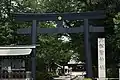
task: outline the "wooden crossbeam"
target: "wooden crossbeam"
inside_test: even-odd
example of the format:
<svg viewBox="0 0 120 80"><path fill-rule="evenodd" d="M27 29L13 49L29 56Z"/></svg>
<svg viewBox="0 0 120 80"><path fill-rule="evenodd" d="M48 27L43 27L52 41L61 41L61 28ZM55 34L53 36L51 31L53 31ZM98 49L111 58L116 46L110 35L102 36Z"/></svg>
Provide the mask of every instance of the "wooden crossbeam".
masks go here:
<svg viewBox="0 0 120 80"><path fill-rule="evenodd" d="M65 28L61 27L57 28L38 28L37 30L37 34L42 34L49 33L47 34L56 33L77 33L84 32L83 27L82 25L81 27L69 28ZM89 28L89 32L104 32L104 27L97 27L93 26L95 27L90 26ZM31 34L31 28L24 28L22 29L18 29L17 32L19 34Z"/></svg>
<svg viewBox="0 0 120 80"><path fill-rule="evenodd" d="M105 18L105 14L104 11L92 11L90 12L73 13L42 13L44 14L36 13L17 13L13 15L14 19L17 21L30 21L34 20L41 21L54 21L58 20L58 17L61 17L62 20L73 20L88 19L101 19Z"/></svg>

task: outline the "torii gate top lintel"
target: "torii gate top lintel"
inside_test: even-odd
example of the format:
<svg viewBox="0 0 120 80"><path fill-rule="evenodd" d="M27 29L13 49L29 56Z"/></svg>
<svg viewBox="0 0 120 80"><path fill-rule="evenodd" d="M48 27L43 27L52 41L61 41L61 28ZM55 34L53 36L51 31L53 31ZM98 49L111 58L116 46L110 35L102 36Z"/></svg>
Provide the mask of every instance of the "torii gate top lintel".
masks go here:
<svg viewBox="0 0 120 80"><path fill-rule="evenodd" d="M88 19L102 19L106 17L105 14L105 12L103 11L91 11L89 12L72 13L16 13L12 16L15 17L15 20L22 21L30 21L34 20L41 21L54 21L59 20L58 17L62 17L62 20L73 20Z"/></svg>

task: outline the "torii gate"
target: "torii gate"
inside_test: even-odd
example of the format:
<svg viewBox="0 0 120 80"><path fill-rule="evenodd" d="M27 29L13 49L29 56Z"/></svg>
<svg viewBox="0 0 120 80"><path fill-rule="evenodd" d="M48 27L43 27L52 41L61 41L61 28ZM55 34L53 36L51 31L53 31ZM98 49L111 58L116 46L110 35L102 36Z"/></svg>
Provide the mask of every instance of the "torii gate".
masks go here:
<svg viewBox="0 0 120 80"><path fill-rule="evenodd" d="M32 45L36 45L36 36L37 34L41 34L48 33L48 34L53 33L75 33L84 32L84 43L85 49L84 47L84 52L86 56L86 70L87 76L88 78L92 78L92 67L91 52L89 40L89 32L104 32L104 27L97 26L93 26L95 27L89 25L88 22L88 18L89 20L94 19L101 19L105 18L105 15L103 11L92 11L94 12L89 12L73 13L46 13L42 14L36 13L18 13L14 14L14 17L16 21L32 21L32 28L18 29L17 32L19 34L27 34L32 35ZM63 20L81 20L84 19L84 25L79 27L69 28L65 28L61 27L63 26ZM42 21L56 21L57 23L57 28L37 28L37 24L38 20L39 22ZM36 63L35 59L36 51L37 50L33 49L32 58L32 74L33 80L36 80L35 74L36 70Z"/></svg>

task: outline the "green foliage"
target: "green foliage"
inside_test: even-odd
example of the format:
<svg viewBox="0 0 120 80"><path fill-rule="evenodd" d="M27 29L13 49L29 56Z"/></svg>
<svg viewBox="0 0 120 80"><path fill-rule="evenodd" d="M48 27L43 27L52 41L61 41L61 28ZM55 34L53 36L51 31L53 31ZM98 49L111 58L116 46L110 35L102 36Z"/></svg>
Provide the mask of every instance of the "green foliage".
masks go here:
<svg viewBox="0 0 120 80"><path fill-rule="evenodd" d="M40 11L45 12L55 12L53 13L57 12L61 12L59 13L66 12L72 12L81 11L85 6L84 2L83 1L73 0L39 0L39 6L43 9Z"/></svg>
<svg viewBox="0 0 120 80"><path fill-rule="evenodd" d="M36 74L37 78L36 80L52 80L53 73L46 73L48 72L45 73L37 72L37 76Z"/></svg>
<svg viewBox="0 0 120 80"><path fill-rule="evenodd" d="M69 47L69 43L62 43L62 41L58 40L57 36L55 35L47 37L49 36L47 35L43 35L39 36L40 47L38 47L38 55L40 58L44 58L44 62L47 64L50 64L52 61L53 60L57 63L61 62L59 61L62 60L68 61L70 58L72 54L70 51L68 45Z"/></svg>

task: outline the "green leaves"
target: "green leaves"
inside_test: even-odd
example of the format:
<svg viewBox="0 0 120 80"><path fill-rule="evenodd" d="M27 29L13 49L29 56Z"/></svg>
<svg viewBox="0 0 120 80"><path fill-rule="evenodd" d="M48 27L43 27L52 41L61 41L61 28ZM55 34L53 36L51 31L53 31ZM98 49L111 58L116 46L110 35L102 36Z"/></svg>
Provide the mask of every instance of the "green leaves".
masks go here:
<svg viewBox="0 0 120 80"><path fill-rule="evenodd" d="M43 36L42 34L40 37L39 35L39 38L40 42L39 40L40 45L39 49L41 57L45 57L43 58L47 60L45 61L48 62L52 60L53 59L57 62L58 62L62 59L60 58L64 59L63 58L67 60L67 56L69 56L70 55L69 50L70 49L66 49L69 47L65 46L65 45L70 43L62 43L62 41L58 40L57 37L54 37L46 35Z"/></svg>

